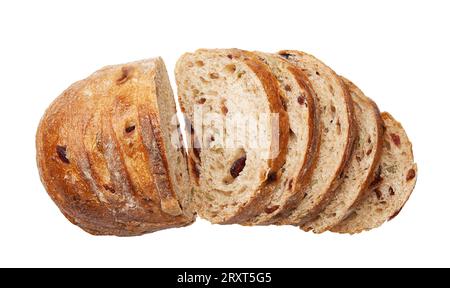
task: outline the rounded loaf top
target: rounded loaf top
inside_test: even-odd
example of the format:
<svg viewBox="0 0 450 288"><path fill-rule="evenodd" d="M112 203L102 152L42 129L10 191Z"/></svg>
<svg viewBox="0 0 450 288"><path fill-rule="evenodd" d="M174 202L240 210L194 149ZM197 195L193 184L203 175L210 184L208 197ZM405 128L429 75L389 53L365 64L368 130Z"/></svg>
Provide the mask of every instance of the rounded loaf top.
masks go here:
<svg viewBox="0 0 450 288"><path fill-rule="evenodd" d="M72 85L55 100L47 110L40 123L36 137L37 161L41 179L48 193L64 215L73 223L91 234L127 236L138 235L171 227L184 226L193 222L194 216L188 207L183 207L176 192L187 193L189 183L176 184L167 155L171 147L165 140L170 128L166 123L162 123L159 106L163 104L175 114L175 103L161 103L167 98L158 94L164 94L173 96L170 88L166 88L164 81L169 81L161 57L126 64L106 67L96 72L87 78ZM179 147L176 151L185 159L185 151ZM181 172L177 180L190 178Z"/></svg>

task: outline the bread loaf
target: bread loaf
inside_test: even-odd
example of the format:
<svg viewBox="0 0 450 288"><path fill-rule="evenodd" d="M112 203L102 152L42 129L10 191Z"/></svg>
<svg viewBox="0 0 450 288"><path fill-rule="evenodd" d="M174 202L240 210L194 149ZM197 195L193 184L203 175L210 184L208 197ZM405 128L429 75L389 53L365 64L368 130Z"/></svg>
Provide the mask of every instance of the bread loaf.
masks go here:
<svg viewBox="0 0 450 288"><path fill-rule="evenodd" d="M168 78L162 59L157 58L121 65L105 67L87 78L72 85L48 108L39 125L36 141L37 151L37 161L42 182L50 196L68 219L89 233L100 235L132 236L168 228L189 225L194 221L195 214L191 206L191 190L189 179L186 154L181 146L182 141L174 116L176 112L175 104Z"/></svg>
<svg viewBox="0 0 450 288"><path fill-rule="evenodd" d="M191 125L190 131L193 146L190 150L191 167L194 177L194 204L199 215L212 222L224 224L241 223L261 213L266 207L275 186L279 181L280 171L285 161L289 131L288 117L281 100L281 90L275 77L267 66L251 53L235 49L205 50L185 54L178 60L175 71L179 98L182 109ZM201 117L195 117L196 108L201 112Z"/></svg>
<svg viewBox="0 0 450 288"><path fill-rule="evenodd" d="M377 105L350 81L337 75L334 71L312 55L288 49L275 54L234 49L202 49L181 56L176 65L175 72L179 100L184 119L180 122L176 115L176 105L165 66L161 57L103 68L87 78L72 85L53 102L42 117L36 136L37 162L42 183L50 196L67 219L87 232L97 235L133 236L168 228L186 226L194 222L197 215L213 223L251 225L295 225L306 231L322 232L357 233L375 228L396 216L409 198L417 180L417 167L414 163L411 143L401 125L388 113L379 113ZM181 130L184 125L186 141Z"/></svg>

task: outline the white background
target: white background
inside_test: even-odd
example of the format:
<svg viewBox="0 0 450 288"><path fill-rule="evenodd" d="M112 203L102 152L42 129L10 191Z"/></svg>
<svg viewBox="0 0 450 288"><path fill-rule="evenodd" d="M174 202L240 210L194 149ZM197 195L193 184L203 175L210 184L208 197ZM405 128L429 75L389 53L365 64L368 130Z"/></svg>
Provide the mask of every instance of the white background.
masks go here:
<svg viewBox="0 0 450 288"><path fill-rule="evenodd" d="M345 266L359 267L382 266L450 266L450 234L448 221L450 208L449 169L450 84L449 1L288 1L167 1L0 1L0 118L1 122L0 159L0 266L77 266L220 267L312 267ZM275 51L282 49L297 49L312 53L357 84L385 110L390 112L402 122L412 141L419 170L417 187L402 213L393 221L374 231L354 236L305 234L295 227L260 227L214 226L202 220L187 228L173 229L135 238L93 237L71 224L63 217L47 195L40 182L35 162L34 136L39 120L49 103L73 82L83 78L104 65L119 63L160 55L164 58L172 78L174 62L182 53L200 48L216 48L235 47L252 50Z"/></svg>

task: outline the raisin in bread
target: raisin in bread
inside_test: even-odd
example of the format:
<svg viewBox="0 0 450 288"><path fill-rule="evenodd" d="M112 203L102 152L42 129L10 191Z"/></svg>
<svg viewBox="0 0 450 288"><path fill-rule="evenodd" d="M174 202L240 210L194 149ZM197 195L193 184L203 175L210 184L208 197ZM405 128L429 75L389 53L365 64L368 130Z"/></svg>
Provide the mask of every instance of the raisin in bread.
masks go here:
<svg viewBox="0 0 450 288"><path fill-rule="evenodd" d="M412 146L402 126L388 112L381 115L385 129L383 140L383 145L380 163L369 191L369 195L348 215L348 217L330 230L334 232L355 234L381 226L385 222L394 218L398 214L409 198L415 185L417 178L417 166L414 161Z"/></svg>
<svg viewBox="0 0 450 288"><path fill-rule="evenodd" d="M319 121L318 112L315 105L315 94L311 85L302 71L279 55L260 52L254 52L262 62L268 65L271 71L277 79L283 92L282 97L284 109L288 112L290 129L288 148L285 165L283 166L279 184L275 189L272 195L270 202L261 214L250 220L248 224L269 224L272 218L280 213L286 213L295 207L294 204L298 202L302 197L305 189L310 179L313 165L316 159L318 139Z"/></svg>
<svg viewBox="0 0 450 288"><path fill-rule="evenodd" d="M343 79L351 94L354 104L354 108L357 131L357 134L352 155L344 171L344 179L336 191L335 195L331 201L318 216L318 218L304 225L302 229L309 231L312 230L316 233L321 233L326 231L337 224L342 221L347 214L364 196L369 184L372 179L381 155L383 130L380 113L376 104L364 95L362 91L347 79Z"/></svg>
<svg viewBox="0 0 450 288"><path fill-rule="evenodd" d="M175 71L180 105L188 120L188 131L193 147L189 149L190 165L194 184L194 205L200 216L214 223L228 224L233 223L242 223L259 214L266 206L274 187L279 181L280 170L285 161L289 131L288 118L281 101L281 90L275 77L266 65L251 53L235 49L220 49L208 50L205 49L183 55L177 62Z"/></svg>
<svg viewBox="0 0 450 288"><path fill-rule="evenodd" d="M162 59L156 58L122 65L110 66L102 69L85 79L72 85L48 108L40 123L37 133L37 161L41 178L48 193L66 217L73 223L91 234L127 236L138 235L171 227L186 226L194 221L195 215L191 205L191 192L187 164L187 155L180 145L180 136L174 116L176 112L175 104L167 73Z"/></svg>
<svg viewBox="0 0 450 288"><path fill-rule="evenodd" d="M305 191L305 196L291 213L287 215L279 214L278 224L300 225L312 220L317 216L333 197L335 190L342 180L342 172L351 154L354 138L354 126L353 103L349 93L340 77L331 69L315 57L302 52L288 50L279 52L279 54L298 67L306 74L317 96L316 106L320 111L320 140L317 163L315 165L310 184Z"/></svg>

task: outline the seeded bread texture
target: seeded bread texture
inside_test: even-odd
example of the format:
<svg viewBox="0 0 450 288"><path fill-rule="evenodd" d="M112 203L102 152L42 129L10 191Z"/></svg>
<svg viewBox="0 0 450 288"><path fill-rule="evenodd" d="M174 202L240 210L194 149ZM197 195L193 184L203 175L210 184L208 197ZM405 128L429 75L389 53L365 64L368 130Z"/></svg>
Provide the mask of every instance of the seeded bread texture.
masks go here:
<svg viewBox="0 0 450 288"><path fill-rule="evenodd" d="M331 229L333 232L354 234L373 229L379 227L385 222L392 219L397 216L409 198L415 185L417 178L417 165L415 164L412 149L412 145L408 138L406 133L400 123L395 120L389 113L383 113L381 115L385 129L383 140L383 148L380 163L370 188L368 196L348 215L346 219Z"/></svg>
<svg viewBox="0 0 450 288"><path fill-rule="evenodd" d="M87 78L74 84L55 100L47 110L40 123L36 136L37 161L41 179L48 193L65 216L73 223L90 233L97 235L133 236L173 227L186 226L193 222L195 217L191 204L186 152L172 145L169 140L173 128L176 134L176 124L172 126L169 120L176 113L175 104L164 64L160 58L156 58L122 65L108 66L98 71ZM177 134L175 138L179 139L182 136Z"/></svg>
<svg viewBox="0 0 450 288"><path fill-rule="evenodd" d="M280 213L285 213L294 208L293 203L297 203L303 196L305 190L310 180L313 165L316 159L318 140L319 121L318 112L315 105L315 94L311 85L302 71L298 68L279 55L260 52L254 52L260 60L267 64L277 79L283 92L282 96L284 109L288 112L290 129L288 148L285 165L283 166L279 184L274 190L270 202L261 214L251 220L249 224L269 224L272 218Z"/></svg>
<svg viewBox="0 0 450 288"><path fill-rule="evenodd" d="M183 55L178 61L175 70L180 105L188 120L193 147L189 150L191 169L195 185L194 192L194 204L200 216L214 223L226 224L241 223L261 213L269 200L274 187L279 181L280 170L285 161L289 131L288 117L281 102L281 90L275 77L266 65L251 53L236 49L220 49L208 50L204 49ZM239 123L238 127L227 127L227 123ZM196 109L201 112L201 116L196 118ZM253 127L254 120L258 120L258 127ZM264 145L254 142L261 139ZM271 115L276 115L277 119L271 119ZM251 123L249 127L240 125ZM250 118L250 122L242 121Z"/></svg>
<svg viewBox="0 0 450 288"><path fill-rule="evenodd" d="M316 219L304 225L302 228L307 231L312 230L316 233L321 233L328 230L343 220L349 212L364 196L369 184L372 179L381 155L383 130L380 113L376 104L364 95L362 91L347 79L343 79L351 94L354 104L354 108L357 131L357 135L352 155L344 171L343 181L337 189L335 195L331 201L319 215Z"/></svg>
<svg viewBox="0 0 450 288"><path fill-rule="evenodd" d="M291 213L287 215L279 214L277 220L279 224L301 225L315 218L334 196L335 190L342 180L342 172L351 154L355 134L353 104L351 97L341 78L332 70L318 59L308 54L298 51L286 50L278 53L302 70L308 78L317 96L316 106L320 111L320 141L317 161L315 165L311 180L305 191L305 196Z"/></svg>

